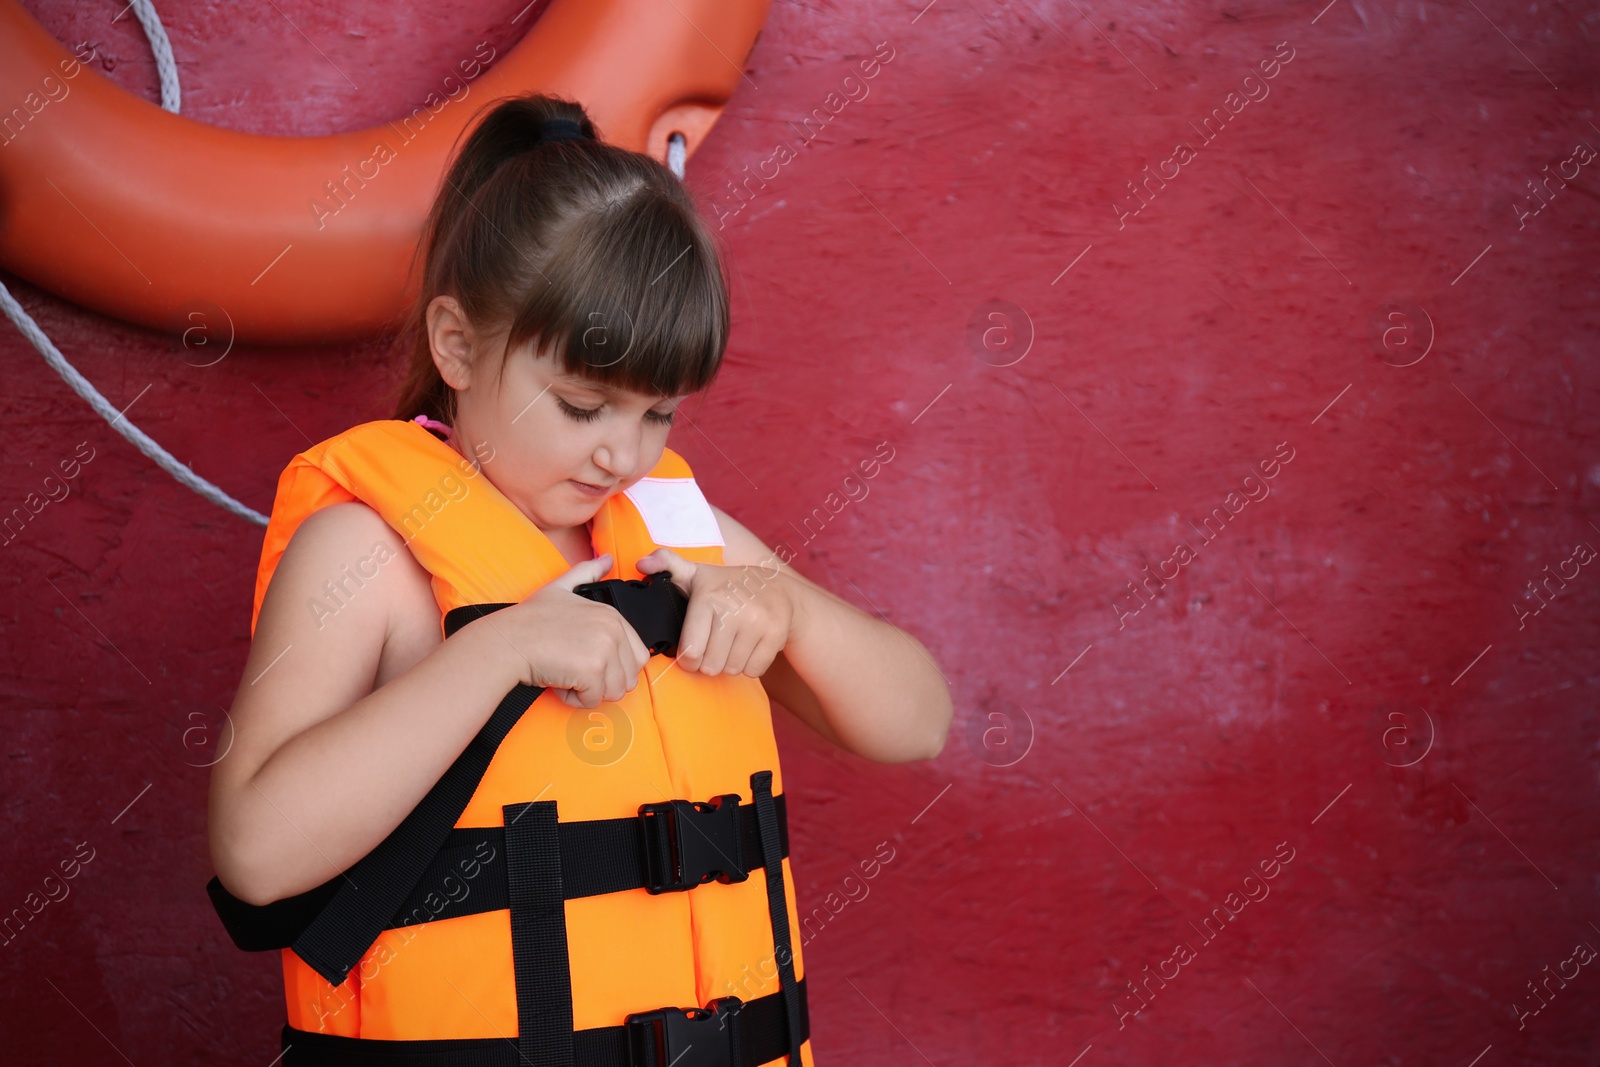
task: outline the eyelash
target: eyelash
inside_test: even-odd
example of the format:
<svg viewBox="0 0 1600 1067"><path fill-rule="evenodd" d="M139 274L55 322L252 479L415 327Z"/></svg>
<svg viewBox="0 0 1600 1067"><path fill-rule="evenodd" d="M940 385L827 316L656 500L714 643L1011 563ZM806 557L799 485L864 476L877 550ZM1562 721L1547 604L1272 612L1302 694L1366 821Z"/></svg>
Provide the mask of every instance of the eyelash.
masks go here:
<svg viewBox="0 0 1600 1067"><path fill-rule="evenodd" d="M574 407L558 396L556 399L559 406L568 416L579 422L589 422L599 417L601 408L585 409ZM663 415L654 411L647 411L646 418L659 424L668 426L672 424L675 412Z"/></svg>

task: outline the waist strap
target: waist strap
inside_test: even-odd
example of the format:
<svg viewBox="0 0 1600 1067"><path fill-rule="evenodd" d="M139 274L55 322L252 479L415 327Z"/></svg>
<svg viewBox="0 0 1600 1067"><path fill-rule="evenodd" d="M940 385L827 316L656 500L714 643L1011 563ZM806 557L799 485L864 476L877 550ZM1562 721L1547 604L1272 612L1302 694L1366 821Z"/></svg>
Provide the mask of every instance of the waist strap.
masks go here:
<svg viewBox="0 0 1600 1067"><path fill-rule="evenodd" d="M718 817L718 809L698 804L688 816L679 807L628 818L558 823L558 832L563 874L563 900L642 888L661 893L681 884L686 889L712 879L734 881L766 867L757 809L733 797L730 816ZM505 861L505 827L453 828L407 897L382 927L389 930L510 907L510 893ZM246 952L290 948L338 887L339 878L297 896L260 907L241 902L213 879L207 888L217 912L236 946ZM786 795L774 796L780 857L789 856ZM641 805L647 809L660 809L665 805Z"/></svg>
<svg viewBox="0 0 1600 1067"><path fill-rule="evenodd" d="M717 1002L717 1010L670 1008L632 1015L626 1024L575 1031L572 1035L573 1067L650 1067L707 1063L732 1067L756 1067L786 1054L789 1044L783 994L773 993L746 1002L730 997ZM498 1038L411 1040L359 1039L300 1030L284 1025L281 1042L283 1067L526 1067L515 1041ZM809 1038L809 1020L805 994L806 978L796 983L800 1013L799 1042Z"/></svg>
<svg viewBox="0 0 1600 1067"><path fill-rule="evenodd" d="M503 841L510 902L509 913L518 1026L515 1038L383 1040L308 1034L284 1028L285 1067L364 1064L376 1067L589 1067L754 1067L782 1057L790 1067L801 1067L801 1046L810 1032L803 985L794 975L789 936L789 918L781 862L776 855L776 816L769 769L749 776L757 814L757 844L765 851L767 896L780 991L745 1004L736 997L720 997L705 1008L661 1008L627 1014L622 1025L575 1032L570 960L563 904L566 880L556 800L503 804Z"/></svg>

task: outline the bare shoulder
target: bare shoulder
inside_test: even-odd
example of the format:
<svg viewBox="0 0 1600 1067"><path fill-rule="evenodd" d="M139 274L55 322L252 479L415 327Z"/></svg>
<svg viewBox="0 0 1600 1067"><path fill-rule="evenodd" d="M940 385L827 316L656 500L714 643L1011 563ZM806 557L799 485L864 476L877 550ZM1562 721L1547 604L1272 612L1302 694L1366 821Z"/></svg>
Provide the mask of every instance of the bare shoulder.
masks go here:
<svg viewBox="0 0 1600 1067"><path fill-rule="evenodd" d="M374 689L405 669L438 640L438 613L429 574L408 549L405 538L364 502L352 501L323 507L306 519L291 540L279 568L289 565L296 575L290 580L306 597L305 613L320 634L348 611L365 636L379 633L381 658ZM290 556L303 536L299 558L291 561Z"/></svg>
<svg viewBox="0 0 1600 1067"><path fill-rule="evenodd" d="M290 608L289 600L297 602L293 610L304 615L318 631L326 630L333 617L362 602L361 615L387 615L397 599L414 599L419 586L426 590L427 574L405 546L404 539L372 508L357 500L323 507L306 518L294 532L275 571L263 603L257 633L270 610ZM281 585L283 596L273 596Z"/></svg>
<svg viewBox="0 0 1600 1067"><path fill-rule="evenodd" d="M290 738L350 705L382 684L386 661L392 659L396 639L418 628L395 626L395 619L430 618L418 613L424 599L429 610L433 603L428 577L393 529L374 510L357 501L320 508L298 526L275 570L264 598L244 672L230 715L235 732L234 757L216 768L229 774L249 774ZM437 611L430 617L437 641Z"/></svg>
<svg viewBox="0 0 1600 1067"><path fill-rule="evenodd" d="M329 549L349 549L361 545L371 548L378 542L388 543L391 548L402 545L400 538L375 510L361 501L350 501L330 505L319 509L304 519L296 530L285 550L285 561L298 550L299 554L320 553Z"/></svg>
<svg viewBox="0 0 1600 1067"><path fill-rule="evenodd" d="M770 558L776 559L776 554L759 537L720 508L710 505L725 543L723 552L724 564L729 566L758 565Z"/></svg>

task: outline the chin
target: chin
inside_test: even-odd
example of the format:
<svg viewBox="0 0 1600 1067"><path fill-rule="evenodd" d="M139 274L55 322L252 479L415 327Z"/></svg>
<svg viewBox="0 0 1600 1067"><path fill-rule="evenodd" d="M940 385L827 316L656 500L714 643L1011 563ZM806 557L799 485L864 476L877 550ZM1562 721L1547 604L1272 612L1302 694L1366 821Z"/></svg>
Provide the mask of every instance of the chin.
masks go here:
<svg viewBox="0 0 1600 1067"><path fill-rule="evenodd" d="M599 513L610 498L609 495L604 498L597 499L589 503L579 505L567 513L572 516L571 525L581 525L590 521Z"/></svg>

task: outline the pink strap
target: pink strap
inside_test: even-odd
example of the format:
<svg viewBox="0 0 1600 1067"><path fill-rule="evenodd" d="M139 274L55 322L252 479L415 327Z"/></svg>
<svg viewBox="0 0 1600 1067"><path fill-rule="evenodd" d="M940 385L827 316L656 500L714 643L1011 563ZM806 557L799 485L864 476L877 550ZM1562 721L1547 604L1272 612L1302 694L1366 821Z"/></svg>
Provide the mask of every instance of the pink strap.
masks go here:
<svg viewBox="0 0 1600 1067"><path fill-rule="evenodd" d="M435 430L443 433L447 439L451 436L452 432L451 428L446 424L433 419L424 414L420 414L411 420L421 425L426 429Z"/></svg>

